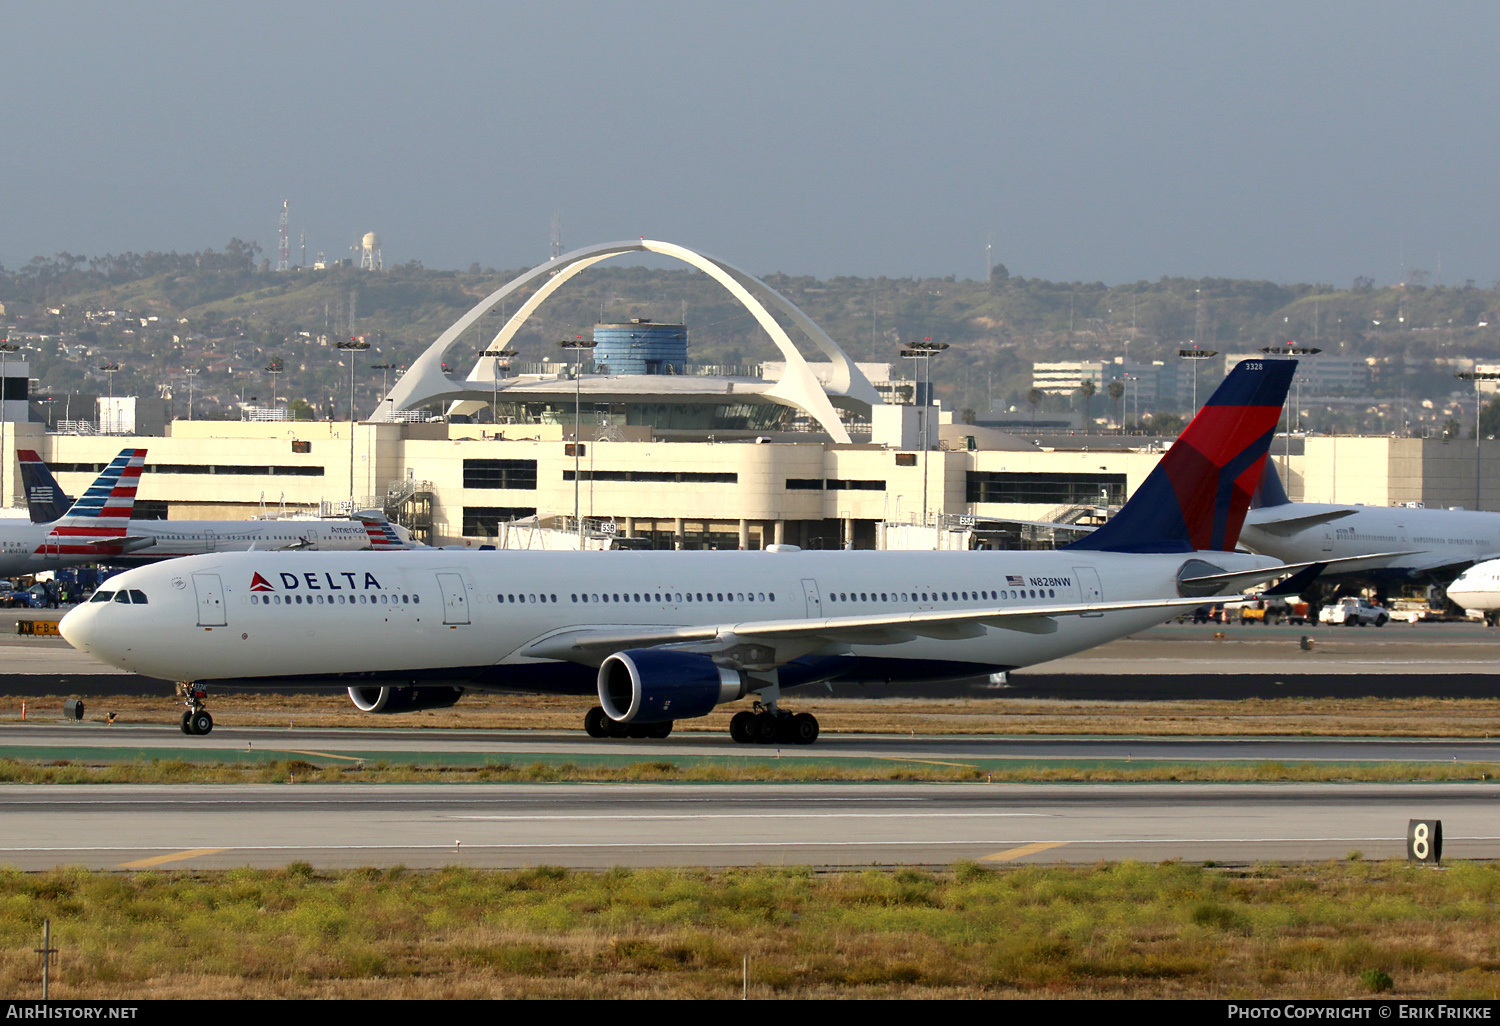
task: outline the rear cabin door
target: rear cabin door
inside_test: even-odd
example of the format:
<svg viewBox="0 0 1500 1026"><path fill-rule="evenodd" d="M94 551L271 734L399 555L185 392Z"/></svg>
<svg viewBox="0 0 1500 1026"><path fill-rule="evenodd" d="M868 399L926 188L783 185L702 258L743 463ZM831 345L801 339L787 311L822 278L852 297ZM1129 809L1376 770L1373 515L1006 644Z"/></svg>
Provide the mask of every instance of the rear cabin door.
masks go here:
<svg viewBox="0 0 1500 1026"><path fill-rule="evenodd" d="M1093 567L1074 567L1073 569L1079 584L1080 599L1086 603L1103 602L1101 582L1097 572ZM1102 616L1102 613L1082 614L1086 616Z"/></svg>
<svg viewBox="0 0 1500 1026"><path fill-rule="evenodd" d="M227 625L226 609L221 581L219 574L198 573L192 575L193 586L197 597L198 611L198 625L206 627Z"/></svg>
<svg viewBox="0 0 1500 1026"><path fill-rule="evenodd" d="M467 624L471 622L467 602L467 590L461 574L455 573L437 573L437 577L443 597L444 605L444 624Z"/></svg>

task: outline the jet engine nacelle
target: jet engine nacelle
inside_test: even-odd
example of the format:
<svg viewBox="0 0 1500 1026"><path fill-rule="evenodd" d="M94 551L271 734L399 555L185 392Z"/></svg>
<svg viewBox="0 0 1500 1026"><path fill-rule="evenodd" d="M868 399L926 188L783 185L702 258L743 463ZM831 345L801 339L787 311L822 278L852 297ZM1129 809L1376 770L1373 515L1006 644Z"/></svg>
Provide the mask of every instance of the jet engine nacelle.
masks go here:
<svg viewBox="0 0 1500 1026"><path fill-rule="evenodd" d="M453 706L462 695L463 689L449 686L432 686L426 687L408 686L400 687L380 686L348 687L349 698L357 708L366 713L396 713Z"/></svg>
<svg viewBox="0 0 1500 1026"><path fill-rule="evenodd" d="M737 700L747 693L746 681L740 672L718 666L707 655L652 649L639 649L615 653L604 660L598 673L598 691L601 707L612 720L623 723L655 723L705 715L717 705Z"/></svg>

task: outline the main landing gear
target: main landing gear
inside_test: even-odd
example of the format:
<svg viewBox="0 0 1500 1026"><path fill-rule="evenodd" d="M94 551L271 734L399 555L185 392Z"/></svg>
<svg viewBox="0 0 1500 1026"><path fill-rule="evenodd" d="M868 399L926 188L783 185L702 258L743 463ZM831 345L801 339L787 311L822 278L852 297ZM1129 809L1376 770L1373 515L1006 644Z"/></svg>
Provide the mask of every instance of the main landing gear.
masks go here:
<svg viewBox="0 0 1500 1026"><path fill-rule="evenodd" d="M819 735L819 724L815 717L808 713L793 714L756 701L752 710L741 711L733 716L730 723L730 734L735 742L743 744L762 744L781 743L812 744Z"/></svg>
<svg viewBox="0 0 1500 1026"><path fill-rule="evenodd" d="M177 682L177 693L188 707L181 717L180 724L182 732L187 735L196 736L206 736L213 730L213 718L205 709L206 689L191 682Z"/></svg>
<svg viewBox="0 0 1500 1026"><path fill-rule="evenodd" d="M621 723L611 719L599 706L590 709L584 719L585 732L591 737L598 739L663 739L669 736L672 730L674 721L669 720L655 723L643 724L631 724Z"/></svg>

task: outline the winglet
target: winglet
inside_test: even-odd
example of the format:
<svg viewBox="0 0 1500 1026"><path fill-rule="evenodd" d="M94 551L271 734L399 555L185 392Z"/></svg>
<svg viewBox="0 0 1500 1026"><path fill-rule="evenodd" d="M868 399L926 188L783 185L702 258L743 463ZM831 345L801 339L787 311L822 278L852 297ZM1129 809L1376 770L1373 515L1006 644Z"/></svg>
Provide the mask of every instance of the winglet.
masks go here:
<svg viewBox="0 0 1500 1026"><path fill-rule="evenodd" d="M1199 550L1233 551L1253 493L1262 476L1262 471L1296 365L1294 360L1248 360L1234 368L1121 511L1097 531L1066 548L1128 552L1185 552Z"/></svg>

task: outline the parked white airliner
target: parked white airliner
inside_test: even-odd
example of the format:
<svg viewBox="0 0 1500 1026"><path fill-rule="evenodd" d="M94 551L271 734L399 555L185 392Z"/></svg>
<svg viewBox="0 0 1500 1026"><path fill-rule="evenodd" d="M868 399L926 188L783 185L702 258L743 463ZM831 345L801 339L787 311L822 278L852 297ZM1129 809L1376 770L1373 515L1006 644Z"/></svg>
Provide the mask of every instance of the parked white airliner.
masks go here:
<svg viewBox="0 0 1500 1026"><path fill-rule="evenodd" d="M1261 484L1240 536L1241 544L1253 551L1274 556L1288 563L1379 556L1357 570L1325 572L1319 579L1326 582L1356 581L1376 586L1423 583L1445 585L1471 565L1500 556L1500 512L1289 502L1273 462L1267 459Z"/></svg>
<svg viewBox="0 0 1500 1026"><path fill-rule="evenodd" d="M1486 624L1493 626L1500 625L1500 559L1484 561L1469 568L1459 575L1446 589L1447 598L1464 610L1472 610L1481 613Z"/></svg>
<svg viewBox="0 0 1500 1026"><path fill-rule="evenodd" d="M367 711L452 704L465 688L599 694L584 726L595 736L667 736L675 719L702 716L718 705L756 693L758 712L737 714L730 730L737 741L815 740L817 720L780 709L781 690L827 680L944 680L1000 672L1057 658L1143 629L1207 596L1285 573L1278 560L1234 551L1238 530L1264 461L1294 367L1291 361L1247 361L1236 368L1115 519L1067 549L1045 552L470 552L427 549L373 557L357 553L241 553L194 557L126 572L61 621L62 634L74 646L122 669L177 682L188 704L183 732L206 734L213 722L203 706L204 684L229 681L270 686L338 684Z"/></svg>
<svg viewBox="0 0 1500 1026"><path fill-rule="evenodd" d="M157 562L186 555L239 550L399 550L413 545L405 528L389 523L383 515L371 511L346 519L225 521L215 520L134 520L132 514L147 450L131 448L123 450L62 516L49 522L19 522L0 525L0 576L27 574L88 563L126 566ZM58 490L35 452L23 449L17 453L27 480L28 500L38 507L54 507ZM48 486L38 489L36 479L43 474Z"/></svg>

